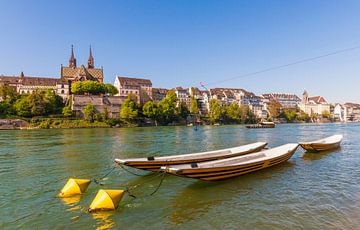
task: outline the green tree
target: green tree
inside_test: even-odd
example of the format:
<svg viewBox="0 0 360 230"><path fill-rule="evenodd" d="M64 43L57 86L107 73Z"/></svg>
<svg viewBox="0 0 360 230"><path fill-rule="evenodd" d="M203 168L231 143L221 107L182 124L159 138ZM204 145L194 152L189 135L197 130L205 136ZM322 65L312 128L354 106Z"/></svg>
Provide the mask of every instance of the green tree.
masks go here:
<svg viewBox="0 0 360 230"><path fill-rule="evenodd" d="M179 119L186 120L188 116L190 113L189 109L188 108L188 107L185 102L182 101L181 103L180 101L176 110L176 117ZM195 115L195 119L197 117L196 113ZM192 115L194 115L193 113Z"/></svg>
<svg viewBox="0 0 360 230"><path fill-rule="evenodd" d="M73 112L70 106L65 106L64 108L63 106L62 113L64 117L71 117L73 116Z"/></svg>
<svg viewBox="0 0 360 230"><path fill-rule="evenodd" d="M113 96L117 94L118 92L117 88L113 85L108 83L109 84L105 84L105 93L111 95L109 96Z"/></svg>
<svg viewBox="0 0 360 230"><path fill-rule="evenodd" d="M327 118L330 119L331 117L331 115L329 111L325 110L324 110L321 115L322 115L323 118Z"/></svg>
<svg viewBox="0 0 360 230"><path fill-rule="evenodd" d="M190 113L193 115L197 116L199 113L199 107L198 102L194 96L191 96L190 99Z"/></svg>
<svg viewBox="0 0 360 230"><path fill-rule="evenodd" d="M235 101L228 106L226 106L225 110L225 114L228 122L233 123L240 123L241 121L241 110L239 106Z"/></svg>
<svg viewBox="0 0 360 230"><path fill-rule="evenodd" d="M92 104L87 104L83 109L84 116L85 120L86 120L90 122L94 122L97 112L95 106Z"/></svg>
<svg viewBox="0 0 360 230"><path fill-rule="evenodd" d="M158 120L160 119L161 113L160 109L158 104L152 101L149 101L145 103L142 109L143 113L143 115L153 120L154 120L156 127L158 124Z"/></svg>
<svg viewBox="0 0 360 230"><path fill-rule="evenodd" d="M256 115L254 114L248 105L242 105L238 108L240 108L241 119L243 123L256 123L257 121Z"/></svg>
<svg viewBox="0 0 360 230"><path fill-rule="evenodd" d="M163 117L165 122L169 123L175 120L176 111L177 99L176 93L173 91L169 91L166 96L167 97L163 98L159 105L159 106L161 109L161 114Z"/></svg>
<svg viewBox="0 0 360 230"><path fill-rule="evenodd" d="M280 114L281 110L281 105L278 101L274 100L271 100L268 106L268 109L271 117L274 118L278 118Z"/></svg>
<svg viewBox="0 0 360 230"><path fill-rule="evenodd" d="M27 95L23 95L21 98L16 101L14 107L18 116L25 117L31 117L32 115L32 105L31 105Z"/></svg>
<svg viewBox="0 0 360 230"><path fill-rule="evenodd" d="M6 85L1 85L0 88L0 116L7 117L5 116L11 115L15 115L16 113L16 111L14 105L16 101L19 97L19 95L13 87Z"/></svg>
<svg viewBox="0 0 360 230"><path fill-rule="evenodd" d="M95 81L88 80L86 81L80 81L76 82L71 85L71 92L74 94L83 94L87 93L92 94L105 94L107 89L107 86L103 83ZM110 91L110 86L109 89Z"/></svg>
<svg viewBox="0 0 360 230"><path fill-rule="evenodd" d="M282 114L282 118L283 116L286 120L286 121L291 123L297 120L298 115L297 114L296 110L292 109L284 109Z"/></svg>
<svg viewBox="0 0 360 230"><path fill-rule="evenodd" d="M64 106L63 99L52 90L51 91L50 89L45 92L43 100L45 100L46 105L47 104L45 113L48 114L59 114L61 113Z"/></svg>
<svg viewBox="0 0 360 230"><path fill-rule="evenodd" d="M214 123L219 122L223 115L223 110L221 105L219 101L215 99L211 99L209 102L209 118L211 123Z"/></svg>
<svg viewBox="0 0 360 230"><path fill-rule="evenodd" d="M132 125L135 124L135 123L138 118L138 107L135 100L133 99L137 97L134 97L134 96L130 94L126 100L124 102L121 108L120 115L120 119L125 123L128 125Z"/></svg>
<svg viewBox="0 0 360 230"><path fill-rule="evenodd" d="M15 88L8 85L1 85L0 88L0 99L1 97L3 101L7 101L8 103L12 103L16 101L19 97L18 93L17 93Z"/></svg>
<svg viewBox="0 0 360 230"><path fill-rule="evenodd" d="M101 114L101 118L103 121L107 121L109 118L109 111L107 107L105 105L104 110Z"/></svg>

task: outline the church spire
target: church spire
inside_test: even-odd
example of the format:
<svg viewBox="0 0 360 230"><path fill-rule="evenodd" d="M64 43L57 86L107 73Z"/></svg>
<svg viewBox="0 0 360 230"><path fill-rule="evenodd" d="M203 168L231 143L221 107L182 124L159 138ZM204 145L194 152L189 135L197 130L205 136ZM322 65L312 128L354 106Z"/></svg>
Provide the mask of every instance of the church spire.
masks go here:
<svg viewBox="0 0 360 230"><path fill-rule="evenodd" d="M90 52L88 62L88 66L89 70L90 68L94 68L94 57L93 59L91 44L90 46Z"/></svg>
<svg viewBox="0 0 360 230"><path fill-rule="evenodd" d="M74 55L73 46L72 44L71 49L71 56L69 60L69 67L77 68L76 67L76 59Z"/></svg>

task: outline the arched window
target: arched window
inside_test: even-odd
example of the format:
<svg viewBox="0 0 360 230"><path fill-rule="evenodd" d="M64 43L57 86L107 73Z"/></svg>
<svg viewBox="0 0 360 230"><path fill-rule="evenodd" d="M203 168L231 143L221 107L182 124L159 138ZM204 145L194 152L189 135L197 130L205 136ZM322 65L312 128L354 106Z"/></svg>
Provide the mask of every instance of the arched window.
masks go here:
<svg viewBox="0 0 360 230"><path fill-rule="evenodd" d="M61 90L61 94L64 94L64 90Z"/></svg>
<svg viewBox="0 0 360 230"><path fill-rule="evenodd" d="M64 84L63 85L62 83L61 88L64 88Z"/></svg>

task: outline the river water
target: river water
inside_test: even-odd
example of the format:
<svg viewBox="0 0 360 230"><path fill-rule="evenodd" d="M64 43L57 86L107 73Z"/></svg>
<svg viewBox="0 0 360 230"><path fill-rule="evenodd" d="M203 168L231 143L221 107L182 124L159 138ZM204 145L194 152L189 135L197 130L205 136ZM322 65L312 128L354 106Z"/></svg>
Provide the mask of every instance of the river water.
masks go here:
<svg viewBox="0 0 360 230"><path fill-rule="evenodd" d="M347 124L297 124L279 125L274 129L247 129L243 126L220 126L216 127L204 126L195 131L190 127L155 127L124 129L76 129L0 131L0 229L142 229L303 229L360 229L360 123ZM343 134L344 138L341 148L333 151L315 154L305 153L300 147L288 162L268 169L221 182L207 182L167 175L157 193L149 197L160 181L160 176L146 176L138 177L117 168L105 181L102 187L92 183L84 195L70 199L56 198L56 194L66 182L68 177L85 178L99 178L114 166L113 158L122 158L167 155L203 151L230 147L258 141L267 141L270 147L288 143L322 138L334 134ZM125 195L117 210L90 214L85 212L99 188L116 189L138 185L132 192L139 198L135 199ZM143 174L143 170L132 171Z"/></svg>

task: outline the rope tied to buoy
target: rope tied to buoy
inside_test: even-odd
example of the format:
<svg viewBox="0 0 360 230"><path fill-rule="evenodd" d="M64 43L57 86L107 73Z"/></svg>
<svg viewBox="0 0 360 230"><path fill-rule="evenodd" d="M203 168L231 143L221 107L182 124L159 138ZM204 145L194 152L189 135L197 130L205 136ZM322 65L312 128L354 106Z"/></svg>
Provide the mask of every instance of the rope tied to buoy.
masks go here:
<svg viewBox="0 0 360 230"><path fill-rule="evenodd" d="M115 166L111 168L108 172L98 179L94 178L91 180L98 185L102 186L104 185L101 181L105 179L107 177L115 170L117 166Z"/></svg>

